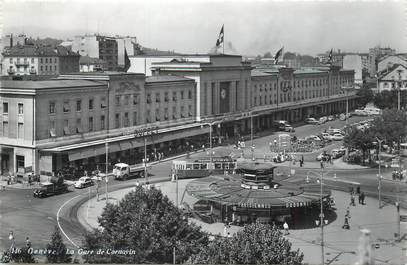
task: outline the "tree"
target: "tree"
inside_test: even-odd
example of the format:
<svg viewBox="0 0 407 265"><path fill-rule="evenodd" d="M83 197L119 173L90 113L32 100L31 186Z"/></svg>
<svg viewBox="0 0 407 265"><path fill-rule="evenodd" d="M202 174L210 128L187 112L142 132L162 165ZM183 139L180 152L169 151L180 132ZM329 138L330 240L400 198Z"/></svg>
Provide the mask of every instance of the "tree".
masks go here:
<svg viewBox="0 0 407 265"><path fill-rule="evenodd" d="M3 263L34 263L36 262L30 249L28 246L26 246L22 248L14 248L13 251L8 250L4 252L3 253L1 259L0 257L0 262Z"/></svg>
<svg viewBox="0 0 407 265"><path fill-rule="evenodd" d="M364 163L366 156L367 151L371 149L373 146L373 142L376 141L374 134L372 129L368 129L362 130L356 128L356 126L353 126L348 129L344 138L344 146L349 149L354 148L358 149L362 151L362 159L363 163Z"/></svg>
<svg viewBox="0 0 407 265"><path fill-rule="evenodd" d="M299 250L295 251L291 251L291 243L281 235L283 233L274 226L263 224L257 222L247 225L240 231L230 238L218 237L210 243L197 254L192 255L188 263L197 264L293 264L301 264L303 258L303 254Z"/></svg>
<svg viewBox="0 0 407 265"><path fill-rule="evenodd" d="M372 90L365 84L363 84L363 86L357 93L358 97L359 95L358 104L361 104L359 105L364 106L368 103L372 102L374 99L374 95Z"/></svg>
<svg viewBox="0 0 407 265"><path fill-rule="evenodd" d="M398 91L394 90L385 90L375 95L374 100L374 104L378 107L382 109L386 109L397 108L398 106ZM405 108L407 104L407 92L406 90L402 90L401 92L400 90L400 104L402 108Z"/></svg>
<svg viewBox="0 0 407 265"><path fill-rule="evenodd" d="M400 111L396 109L385 109L381 115L377 117L373 120L371 129L374 135L380 138L385 140L387 144L395 148L396 146L393 145L393 141L394 142L399 144L401 140L407 136L407 116L404 111Z"/></svg>
<svg viewBox="0 0 407 265"><path fill-rule="evenodd" d="M71 255L67 253L67 249L64 243L63 242L61 235L57 226L55 226L54 232L51 237L51 242L47 244L47 250L49 250L46 255L48 264L49 263L69 263L73 260L72 259Z"/></svg>
<svg viewBox="0 0 407 265"><path fill-rule="evenodd" d="M107 205L98 221L102 229L97 229L85 236L84 243L84 249L95 250L95 253L83 256L85 261L91 263L168 263L172 262L173 256L173 249L176 248L176 255L177 263L183 263L193 254L198 253L200 249L207 245L208 241L208 235L201 231L199 227L189 223L187 219L178 208L174 206L172 202L158 190L153 188L148 190L138 186L136 189L125 196L117 205L109 204ZM128 251L129 255L111 254L112 250ZM96 253L99 250L105 251L103 252Z"/></svg>

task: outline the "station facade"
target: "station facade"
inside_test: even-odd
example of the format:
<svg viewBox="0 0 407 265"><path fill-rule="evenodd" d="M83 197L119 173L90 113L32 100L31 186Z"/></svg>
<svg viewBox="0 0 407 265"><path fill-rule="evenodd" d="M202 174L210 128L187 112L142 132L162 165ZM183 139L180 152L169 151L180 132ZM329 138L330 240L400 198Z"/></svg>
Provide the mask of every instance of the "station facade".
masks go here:
<svg viewBox="0 0 407 265"><path fill-rule="evenodd" d="M255 130L269 129L274 119L284 119L294 123L308 116L318 116L345 112L347 101L351 110L356 104L356 97L353 91L344 92L342 87L353 83L354 72L333 67L322 69L294 70L290 68L272 69L253 69L249 63L243 62L241 56L223 55L208 55L199 60L189 61L178 59L167 62L152 64L153 75L147 77L143 74L112 72L80 73L61 75L56 79L40 81L2 81L0 87L0 174L20 175L32 171L36 174L48 175L61 170L72 170L80 168L91 170L98 165L104 167L107 147L109 161L119 161L131 164L140 163L144 153L144 145L147 145L149 155L158 152L169 154L178 151L188 151L194 145L208 144L209 125L213 122L221 124L213 127L215 135L231 139L249 132L252 117ZM137 133L141 131L150 133Z"/></svg>

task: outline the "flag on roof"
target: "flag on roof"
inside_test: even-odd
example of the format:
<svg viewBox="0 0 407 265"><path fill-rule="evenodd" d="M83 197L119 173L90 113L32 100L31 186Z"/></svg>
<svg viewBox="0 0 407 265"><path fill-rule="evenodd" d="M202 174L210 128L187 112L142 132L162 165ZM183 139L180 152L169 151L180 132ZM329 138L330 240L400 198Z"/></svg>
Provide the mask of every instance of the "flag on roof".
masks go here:
<svg viewBox="0 0 407 265"><path fill-rule="evenodd" d="M124 72L127 72L130 67L131 64L127 53L127 51L125 48L124 59L125 62L124 69L123 68Z"/></svg>
<svg viewBox="0 0 407 265"><path fill-rule="evenodd" d="M223 24L217 40L216 43L216 47L219 47L221 43L222 44L224 41L224 26Z"/></svg>
<svg viewBox="0 0 407 265"><path fill-rule="evenodd" d="M333 57L333 50L332 48L328 56L328 62L331 63L332 63Z"/></svg>
<svg viewBox="0 0 407 265"><path fill-rule="evenodd" d="M283 48L284 48L283 46L280 50L279 49L275 55L274 60L275 58L275 63L277 64L280 57L282 57L283 52Z"/></svg>

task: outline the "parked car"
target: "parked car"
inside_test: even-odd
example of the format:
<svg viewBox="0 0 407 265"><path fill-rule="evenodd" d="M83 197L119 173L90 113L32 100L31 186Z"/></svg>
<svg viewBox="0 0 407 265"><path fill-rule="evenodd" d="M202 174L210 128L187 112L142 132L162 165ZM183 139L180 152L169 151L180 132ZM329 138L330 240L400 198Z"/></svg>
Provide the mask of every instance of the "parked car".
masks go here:
<svg viewBox="0 0 407 265"><path fill-rule="evenodd" d="M368 116L368 113L364 110L360 109L356 109L354 112L354 115L357 116Z"/></svg>
<svg viewBox="0 0 407 265"><path fill-rule="evenodd" d="M315 135L311 135L305 138L308 140L317 141L321 141L321 138Z"/></svg>
<svg viewBox="0 0 407 265"><path fill-rule="evenodd" d="M320 160L324 161L328 161L331 156L331 155L327 153L324 151L324 152L318 155L316 159L318 161L322 161Z"/></svg>
<svg viewBox="0 0 407 265"><path fill-rule="evenodd" d="M306 118L305 121L305 123L310 124L319 124L319 122L314 118Z"/></svg>
<svg viewBox="0 0 407 265"><path fill-rule="evenodd" d="M339 133L336 133L332 135L331 138L331 139L335 141L339 141L343 140L344 136L343 135Z"/></svg>
<svg viewBox="0 0 407 265"><path fill-rule="evenodd" d="M332 140L331 137L332 136L328 133L324 133L326 132L322 133L321 132L321 137L325 140Z"/></svg>
<svg viewBox="0 0 407 265"><path fill-rule="evenodd" d="M321 117L320 116L319 123L321 124L326 123L328 120L329 119L325 116Z"/></svg>
<svg viewBox="0 0 407 265"><path fill-rule="evenodd" d="M75 182L74 187L77 188L84 188L90 186L94 185L93 184L93 182L91 178L89 177L82 177L77 181Z"/></svg>
<svg viewBox="0 0 407 265"><path fill-rule="evenodd" d="M332 121L336 119L335 118L333 115L329 115L331 116L328 116L328 121Z"/></svg>
<svg viewBox="0 0 407 265"><path fill-rule="evenodd" d="M329 129L328 128L327 133L331 135L338 134L344 134L342 130L340 129L336 129L330 128L332 129Z"/></svg>
<svg viewBox="0 0 407 265"><path fill-rule="evenodd" d="M343 156L343 155L346 153L339 149L334 149L331 151L331 155L333 159L339 158Z"/></svg>

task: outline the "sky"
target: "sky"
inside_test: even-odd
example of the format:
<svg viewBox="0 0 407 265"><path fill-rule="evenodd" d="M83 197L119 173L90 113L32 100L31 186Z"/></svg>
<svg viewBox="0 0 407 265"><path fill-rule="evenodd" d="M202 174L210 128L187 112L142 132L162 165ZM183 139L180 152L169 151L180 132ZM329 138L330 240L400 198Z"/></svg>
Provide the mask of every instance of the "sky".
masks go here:
<svg viewBox="0 0 407 265"><path fill-rule="evenodd" d="M111 35L125 35L136 36L142 46L187 53L206 53L215 45L220 29L224 25L225 43L231 43L238 53L246 55L263 54L268 51L273 54L284 45L284 51L315 55L331 49L352 52L368 52L368 49L377 45L394 48L399 52L407 52L407 0L369 1L344 1L289 1L255 0L150 0L73 1L29 1L7 0L2 5L2 33L23 33L35 37L50 37L68 39L76 35L97 33Z"/></svg>

